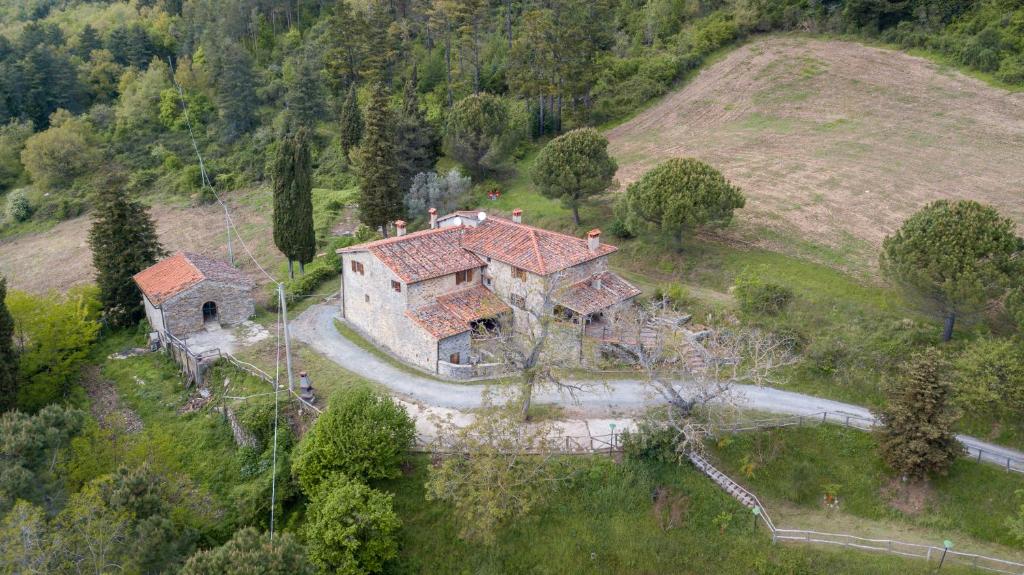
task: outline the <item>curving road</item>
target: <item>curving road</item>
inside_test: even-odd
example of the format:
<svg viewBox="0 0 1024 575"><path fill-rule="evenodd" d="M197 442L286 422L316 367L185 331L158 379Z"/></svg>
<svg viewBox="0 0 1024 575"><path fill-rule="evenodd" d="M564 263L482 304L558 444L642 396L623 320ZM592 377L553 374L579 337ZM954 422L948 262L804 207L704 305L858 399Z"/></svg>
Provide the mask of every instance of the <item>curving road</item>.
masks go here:
<svg viewBox="0 0 1024 575"><path fill-rule="evenodd" d="M432 406L454 409L469 409L480 406L484 385L447 383L424 376L415 375L399 369L355 344L340 334L333 324L338 308L325 304L319 304L310 307L288 324L292 337L309 345L319 353L346 369L388 388L397 395ZM534 396L535 403L555 403L582 409L595 414L637 409L659 403L659 399L641 380L586 381L574 380L566 382L586 388L575 399L556 391L541 391ZM863 407L779 389L746 385L735 385L736 400L740 407L785 415L810 415L825 411L849 415L866 429L875 420L869 410ZM1006 467L1008 459L1013 470L1024 471L1024 453L964 435L958 435L960 440L973 456Z"/></svg>

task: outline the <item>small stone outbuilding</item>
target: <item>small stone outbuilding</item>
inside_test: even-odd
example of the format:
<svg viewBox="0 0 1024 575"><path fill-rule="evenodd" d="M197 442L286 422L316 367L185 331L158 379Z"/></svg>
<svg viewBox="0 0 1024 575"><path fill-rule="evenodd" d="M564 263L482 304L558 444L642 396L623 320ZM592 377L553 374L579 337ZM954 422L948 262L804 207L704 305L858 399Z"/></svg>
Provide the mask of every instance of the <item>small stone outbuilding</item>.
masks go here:
<svg viewBox="0 0 1024 575"><path fill-rule="evenodd" d="M134 275L134 280L142 292L147 318L153 330L179 337L202 330L210 324L230 325L240 323L251 317L255 310L252 292L255 284L238 270L226 262L191 253L179 252Z"/></svg>

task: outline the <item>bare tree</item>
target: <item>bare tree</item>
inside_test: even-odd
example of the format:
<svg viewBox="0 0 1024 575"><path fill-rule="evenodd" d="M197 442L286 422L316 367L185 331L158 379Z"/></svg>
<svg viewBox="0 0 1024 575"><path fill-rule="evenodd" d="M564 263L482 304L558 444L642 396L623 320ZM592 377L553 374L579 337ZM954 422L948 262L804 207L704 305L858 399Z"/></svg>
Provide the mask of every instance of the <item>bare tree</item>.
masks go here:
<svg viewBox="0 0 1024 575"><path fill-rule="evenodd" d="M662 304L636 305L632 314L623 319L622 336L617 347L632 356L636 366L643 372L645 381L665 402L665 422L676 434L676 446L680 454L702 449L704 440L717 425L734 416L739 404L735 384L763 385L774 382L772 376L777 369L795 362L794 341L759 328L742 327L735 320L723 322L717 327L696 331L686 329L686 317L674 313ZM713 403L716 409L708 409Z"/></svg>
<svg viewBox="0 0 1024 575"><path fill-rule="evenodd" d="M511 315L500 319L491 337L496 347L497 355L517 377L521 403L521 416L524 421L529 420L529 411L534 393L541 388L552 388L568 393L573 400L584 387L576 382L568 383L559 376L560 370L575 366L579 341L567 332L575 333L578 328L566 321L555 316L555 297L558 291L563 288L563 274L553 274L545 278L539 306L531 306L528 301L522 311L526 319L517 323Z"/></svg>
<svg viewBox="0 0 1024 575"><path fill-rule="evenodd" d="M555 458L557 451L554 441L556 430L552 421L526 425L519 416L517 399L511 398L506 404L494 405L489 391L483 394L482 408L472 424L459 428L450 417L432 419L438 433L433 445L435 465L431 467L426 485L427 498L450 502L459 521L461 537L492 544L499 528L516 518L527 514L553 493L572 473L571 461L565 458Z"/></svg>

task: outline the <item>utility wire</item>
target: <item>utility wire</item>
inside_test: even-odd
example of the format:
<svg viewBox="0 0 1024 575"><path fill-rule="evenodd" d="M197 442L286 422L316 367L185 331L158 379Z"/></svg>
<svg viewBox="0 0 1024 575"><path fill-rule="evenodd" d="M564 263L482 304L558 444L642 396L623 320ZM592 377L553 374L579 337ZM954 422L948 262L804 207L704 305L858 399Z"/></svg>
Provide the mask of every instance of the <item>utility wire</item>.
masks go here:
<svg viewBox="0 0 1024 575"><path fill-rule="evenodd" d="M173 63L168 56L171 79L179 95L186 124L191 141L199 163L202 185L209 188L217 201L223 208L228 229L228 242L229 252L231 252L230 238L232 230L246 253L256 266L268 279L275 283L281 283L264 268L255 257L241 236L231 216L227 205L217 193L206 171L205 164L195 138L189 115L187 103L182 88L173 75Z"/></svg>
<svg viewBox="0 0 1024 575"><path fill-rule="evenodd" d="M269 534L271 545L273 544L275 521L276 493L277 459L278 431L278 409L280 388L279 383L281 363L280 359L281 353L281 314L279 310L277 318L277 347L274 386L274 425L272 459L272 484L271 505L270 528Z"/></svg>

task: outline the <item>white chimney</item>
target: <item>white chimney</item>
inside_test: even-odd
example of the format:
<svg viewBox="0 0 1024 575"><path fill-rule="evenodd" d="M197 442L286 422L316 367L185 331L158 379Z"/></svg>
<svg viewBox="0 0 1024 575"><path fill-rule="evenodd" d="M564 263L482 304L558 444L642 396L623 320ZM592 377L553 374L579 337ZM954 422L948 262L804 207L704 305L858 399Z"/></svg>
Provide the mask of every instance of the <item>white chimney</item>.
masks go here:
<svg viewBox="0 0 1024 575"><path fill-rule="evenodd" d="M432 207L428 210L430 222L430 228L433 229L437 228L437 209Z"/></svg>
<svg viewBox="0 0 1024 575"><path fill-rule="evenodd" d="M596 290L602 290L602 284L601 275L599 274L592 277L591 287Z"/></svg>
<svg viewBox="0 0 1024 575"><path fill-rule="evenodd" d="M512 221L515 223L522 223L522 209L517 208L512 211Z"/></svg>
<svg viewBox="0 0 1024 575"><path fill-rule="evenodd" d="M589 232L587 237L588 245L588 249L593 252L595 252L599 249L601 232L599 229L594 229Z"/></svg>
<svg viewBox="0 0 1024 575"><path fill-rule="evenodd" d="M477 215L477 219L482 222L482 221L486 220L487 215L486 212L480 211Z"/></svg>
<svg viewBox="0 0 1024 575"><path fill-rule="evenodd" d="M396 236L404 236L406 233L406 222L402 220L396 220L395 223L396 232Z"/></svg>

